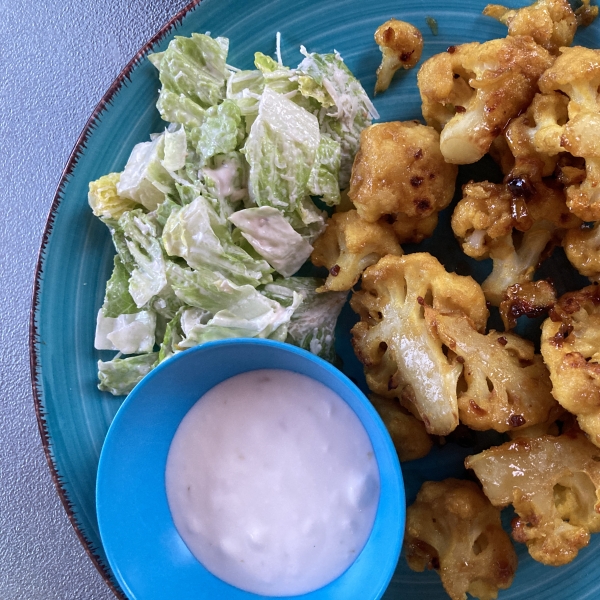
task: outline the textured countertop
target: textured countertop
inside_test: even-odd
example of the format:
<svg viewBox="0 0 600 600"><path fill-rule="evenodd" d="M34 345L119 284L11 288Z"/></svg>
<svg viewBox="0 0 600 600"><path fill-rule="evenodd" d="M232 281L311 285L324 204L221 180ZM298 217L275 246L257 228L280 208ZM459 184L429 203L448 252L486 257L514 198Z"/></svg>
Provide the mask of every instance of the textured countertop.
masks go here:
<svg viewBox="0 0 600 600"><path fill-rule="evenodd" d="M34 2L2 0L0 8L0 230L0 600L107 600L114 597L88 558L68 520L54 488L46 462L36 422L29 373L28 324L34 271L43 228L61 173L78 136L93 109L115 77L135 53L166 21L187 4L186 0L94 0L45 0Z"/></svg>

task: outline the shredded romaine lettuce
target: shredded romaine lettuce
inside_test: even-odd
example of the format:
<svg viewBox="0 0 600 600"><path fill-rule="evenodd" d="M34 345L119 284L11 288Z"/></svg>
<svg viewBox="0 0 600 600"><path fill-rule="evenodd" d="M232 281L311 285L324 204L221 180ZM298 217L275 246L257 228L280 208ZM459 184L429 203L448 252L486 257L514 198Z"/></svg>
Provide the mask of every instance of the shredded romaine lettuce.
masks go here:
<svg viewBox="0 0 600 600"><path fill-rule="evenodd" d="M155 365L181 351L207 341L235 337L259 337L286 341L333 361L335 323L345 299L345 293L315 293L322 281L294 275L310 256L313 242L325 228L325 215L315 198L330 206L340 203L340 190L346 187L361 131L377 113L357 79L349 71L338 54L310 54L302 48L304 58L296 69L282 63L277 37L277 60L258 52L254 56L255 69L243 71L227 66L228 40L194 33L190 38L175 37L164 52L149 56L162 82L157 107L167 127L134 147L122 173L111 173L90 184L89 202L95 214L108 225L117 254L97 320L95 347L120 352L112 361L98 361L100 389L116 394L127 394Z"/></svg>

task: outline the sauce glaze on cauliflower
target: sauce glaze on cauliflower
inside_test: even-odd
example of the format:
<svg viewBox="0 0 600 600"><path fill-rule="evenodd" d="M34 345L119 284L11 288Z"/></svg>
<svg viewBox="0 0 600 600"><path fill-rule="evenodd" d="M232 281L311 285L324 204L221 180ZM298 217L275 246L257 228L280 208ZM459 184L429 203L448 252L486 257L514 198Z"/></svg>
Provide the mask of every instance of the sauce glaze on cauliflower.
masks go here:
<svg viewBox="0 0 600 600"><path fill-rule="evenodd" d="M493 507L477 485L473 482L454 479L447 479L440 482L428 481L423 484L414 503L407 510L404 546L409 567L418 572L427 568L437 570L446 591L452 600L467 600L467 593L481 600L492 600L497 598L499 589L506 589L511 585L517 566L517 557L510 538L502 528L499 509Z"/></svg>

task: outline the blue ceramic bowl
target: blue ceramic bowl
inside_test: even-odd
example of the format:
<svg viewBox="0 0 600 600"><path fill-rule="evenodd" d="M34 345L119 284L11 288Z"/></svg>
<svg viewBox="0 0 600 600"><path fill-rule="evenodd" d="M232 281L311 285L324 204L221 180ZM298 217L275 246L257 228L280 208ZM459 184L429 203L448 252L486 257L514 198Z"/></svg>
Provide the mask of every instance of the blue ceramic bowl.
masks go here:
<svg viewBox="0 0 600 600"><path fill-rule="evenodd" d="M292 597L314 600L371 600L382 596L394 572L399 555L404 528L405 512L404 488L396 452L384 425L366 397L346 376L326 362L305 351L289 345L266 340L237 339L208 343L178 354L159 366L138 384L118 411L105 440L99 464L97 483L97 511L102 541L110 564L120 585L130 598L138 600L196 599L247 600L264 597L231 586L208 572L193 556L176 530L168 506L165 485L165 469L170 444L183 417L202 395L217 384L239 373L264 368L285 369L307 375L332 389L355 411L369 435L380 471L380 499L373 528L365 547L351 566L330 584L311 593Z"/></svg>

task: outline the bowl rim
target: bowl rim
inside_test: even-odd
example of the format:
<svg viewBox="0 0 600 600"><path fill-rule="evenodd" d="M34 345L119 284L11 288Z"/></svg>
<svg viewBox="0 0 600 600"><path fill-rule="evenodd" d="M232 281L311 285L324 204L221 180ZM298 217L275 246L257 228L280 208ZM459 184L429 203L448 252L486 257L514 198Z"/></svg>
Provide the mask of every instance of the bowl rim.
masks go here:
<svg viewBox="0 0 600 600"><path fill-rule="evenodd" d="M151 50L166 37L191 12L200 4L203 0L191 0L159 29L133 56L113 81L93 110L76 141L60 177L46 220L40 244L34 273L29 318L29 334L28 338L30 370L30 378L37 424L44 452L54 486L69 520L86 553L114 595L122 600L128 600L122 591L115 586L108 570L77 522L72 504L61 480L52 452L52 443L48 433L43 405L43 389L39 382L40 372L40 360L37 349L40 341L36 320L39 305L47 246L52 233L55 219L64 194L64 189L70 177L85 149L88 138L96 127L99 119L110 104L111 100Z"/></svg>
<svg viewBox="0 0 600 600"><path fill-rule="evenodd" d="M393 471L392 476L388 473L386 479L387 494L384 509L399 497L398 507L399 531L394 541L390 555L393 560L385 581L377 597L381 597L393 576L401 551L406 515L406 503L404 482L400 463L391 437L381 418L363 391L346 375L330 363L306 350L283 342L261 338L231 338L208 342L176 354L161 363L139 382L121 405L114 417L104 441L99 461L96 483L96 508L101 539L111 568L118 582L124 590L129 588L113 554L110 550L111 544L104 541L109 527L103 524L102 514L108 494L103 491L104 480L113 476L105 449L109 449L124 432L120 430L122 421L127 418L132 405L142 402L147 391L154 385L157 378L164 378L164 372L177 362L184 360L197 362L208 353L232 347L240 352L248 352L254 349L269 348L284 353L306 364L318 367L334 380L337 380L366 412L362 415L358 414L354 407L344 397L340 396L356 415L373 445L373 449L380 469L382 457L389 462ZM343 577L361 555L368 544L377 522L377 516L362 551L343 573L330 582L330 584ZM235 375L238 371L234 368L235 373L221 378L204 392ZM372 430L379 437L379 450L375 446L375 438L372 438ZM258 368L243 368L239 373L249 372ZM195 400L183 413L182 419L196 402ZM262 596L248 592L249 598ZM283 369L277 366L259 368ZM377 514L382 505L378 503ZM167 382L163 379L162 386ZM316 591L328 586L323 586ZM289 368L283 370L294 370Z"/></svg>

